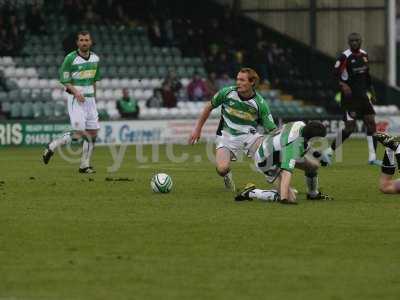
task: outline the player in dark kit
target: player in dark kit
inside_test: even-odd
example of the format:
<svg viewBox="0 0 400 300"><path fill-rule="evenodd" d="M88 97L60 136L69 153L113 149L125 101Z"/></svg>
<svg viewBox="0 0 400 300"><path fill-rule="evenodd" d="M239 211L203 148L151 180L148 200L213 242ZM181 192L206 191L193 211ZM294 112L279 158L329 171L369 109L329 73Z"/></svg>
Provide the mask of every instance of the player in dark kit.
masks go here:
<svg viewBox="0 0 400 300"><path fill-rule="evenodd" d="M369 153L368 164L381 165L380 161L376 159L376 141L373 136L376 131L375 112L371 101L375 101L375 93L372 84L368 63L368 57L367 52L361 49L362 40L360 34L356 33L351 33L348 37L348 43L350 48L341 53L336 62L334 68L335 75L338 80L341 93L341 104L344 114L345 128L339 133L337 137L332 143L331 148L326 149L326 162L330 164L333 151L343 143L354 131L356 127L356 119L363 119L366 128Z"/></svg>

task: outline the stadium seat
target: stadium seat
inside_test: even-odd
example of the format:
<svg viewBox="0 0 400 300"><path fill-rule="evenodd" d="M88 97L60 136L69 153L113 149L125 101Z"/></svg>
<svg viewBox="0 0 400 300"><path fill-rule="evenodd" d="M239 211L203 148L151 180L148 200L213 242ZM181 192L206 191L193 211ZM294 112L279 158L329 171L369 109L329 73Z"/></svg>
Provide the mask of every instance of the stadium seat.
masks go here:
<svg viewBox="0 0 400 300"><path fill-rule="evenodd" d="M22 106L20 102L11 102L10 107L10 117L13 118L21 118L21 112Z"/></svg>
<svg viewBox="0 0 400 300"><path fill-rule="evenodd" d="M33 118L34 116L33 107L33 103L29 101L30 102L27 102L21 103L21 117L24 118Z"/></svg>

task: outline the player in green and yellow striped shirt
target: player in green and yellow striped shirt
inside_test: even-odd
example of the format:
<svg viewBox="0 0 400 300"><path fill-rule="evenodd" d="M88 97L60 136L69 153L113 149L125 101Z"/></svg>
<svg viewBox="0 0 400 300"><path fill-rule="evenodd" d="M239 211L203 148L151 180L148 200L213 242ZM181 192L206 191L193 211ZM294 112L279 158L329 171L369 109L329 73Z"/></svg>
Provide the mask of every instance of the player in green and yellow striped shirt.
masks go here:
<svg viewBox="0 0 400 300"><path fill-rule="evenodd" d="M259 80L257 73L251 68L242 68L237 75L236 81L236 85L221 89L205 107L202 112L196 125L189 139L190 144L196 143L200 137L202 128L209 116L212 110L220 106L222 115L220 127L217 132L216 149L216 166L218 174L224 178L225 187L234 191L235 187L230 170L230 161L235 160L237 155L242 151L248 154L249 150L253 144L262 138L262 134L257 132L257 127L262 126L265 132L269 132L275 129L276 127L268 105L264 98L256 92L255 88Z"/></svg>
<svg viewBox="0 0 400 300"><path fill-rule="evenodd" d="M90 161L93 151L96 137L99 129L98 114L96 106L95 97L96 81L100 80L99 62L99 58L95 53L91 51L92 41L90 34L86 31L80 31L77 36L77 43L78 49L68 54L65 58L60 70L60 81L65 87L67 93L68 109L72 130L73 131L65 133L62 137L51 142L44 151L43 156L44 163L47 164L54 153L55 149L60 146L68 144L73 140L84 139L83 145L83 149L79 171L81 173L95 173L94 169L90 166Z"/></svg>

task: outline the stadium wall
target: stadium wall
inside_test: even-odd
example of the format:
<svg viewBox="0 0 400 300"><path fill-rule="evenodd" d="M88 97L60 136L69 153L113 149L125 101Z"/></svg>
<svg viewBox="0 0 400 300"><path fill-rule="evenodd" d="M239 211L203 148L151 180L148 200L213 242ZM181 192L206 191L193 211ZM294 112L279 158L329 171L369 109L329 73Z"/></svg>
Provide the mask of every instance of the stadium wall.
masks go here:
<svg viewBox="0 0 400 300"><path fill-rule="evenodd" d="M109 121L100 123L101 127L99 133L97 143L99 145L118 145L125 144L129 145L146 144L155 144L186 143L189 136L196 121L194 120L165 120L131 121L128 120L124 121ZM67 123L48 123L29 121L12 121L0 123L0 146L25 146L46 145L52 140L58 137L63 133L70 130L70 125ZM376 120L378 130L396 134L400 131L400 116L377 116ZM202 132L202 140L214 141L215 137L215 133L219 123L219 119L211 119L206 122ZM343 127L343 121L338 117L320 120L327 126L329 136L333 137L338 130ZM352 137L363 137L365 132L363 121L357 121L356 132ZM289 119L279 119L278 123L293 121Z"/></svg>

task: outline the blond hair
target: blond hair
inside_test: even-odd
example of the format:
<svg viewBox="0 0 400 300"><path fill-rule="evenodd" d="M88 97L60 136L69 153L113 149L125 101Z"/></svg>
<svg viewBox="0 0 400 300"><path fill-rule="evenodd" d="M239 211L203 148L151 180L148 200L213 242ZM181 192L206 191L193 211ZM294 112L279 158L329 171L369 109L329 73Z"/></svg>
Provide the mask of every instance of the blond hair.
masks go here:
<svg viewBox="0 0 400 300"><path fill-rule="evenodd" d="M253 88L256 88L258 85L260 81L260 77L259 76L255 70L251 68L245 67L246 68L241 68L239 72L246 73L248 74L248 80L253 83L252 84Z"/></svg>

